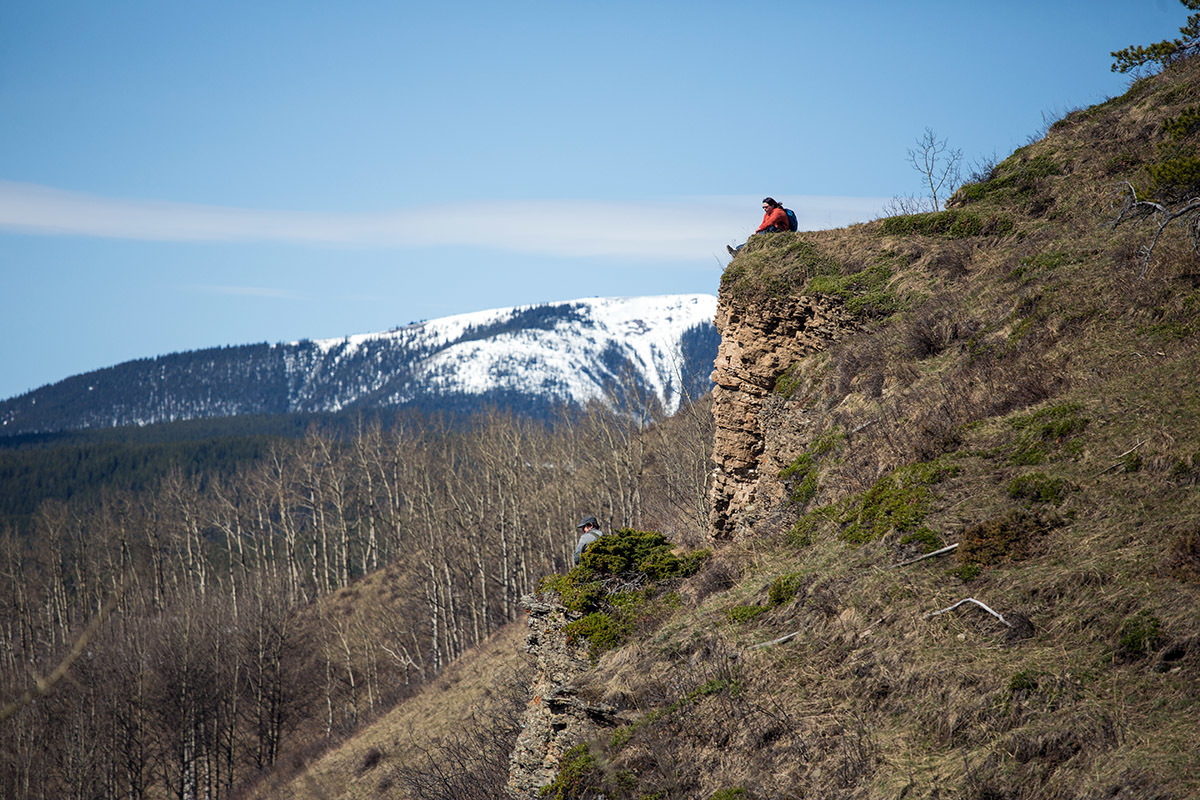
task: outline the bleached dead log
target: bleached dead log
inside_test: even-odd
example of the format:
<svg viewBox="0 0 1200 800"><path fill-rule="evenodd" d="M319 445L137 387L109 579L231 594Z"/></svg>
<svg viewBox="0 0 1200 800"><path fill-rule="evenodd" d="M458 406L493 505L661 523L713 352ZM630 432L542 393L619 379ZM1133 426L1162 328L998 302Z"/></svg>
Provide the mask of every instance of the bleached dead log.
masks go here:
<svg viewBox="0 0 1200 800"><path fill-rule="evenodd" d="M927 613L921 618L927 618L947 613L955 609L964 604L969 603L975 604L995 617L1001 622L1007 626L1012 628L1012 623L1008 622L1004 617L983 603L973 598L965 598L950 606L940 610Z"/></svg>
<svg viewBox="0 0 1200 800"><path fill-rule="evenodd" d="M754 645L751 649L758 649L778 644L784 643L798 636L803 631L796 631L794 632L775 639Z"/></svg>
<svg viewBox="0 0 1200 800"><path fill-rule="evenodd" d="M913 564L923 560L948 553L956 549L959 545L956 543L940 549L917 557L906 561L891 565L889 568L896 568Z"/></svg>

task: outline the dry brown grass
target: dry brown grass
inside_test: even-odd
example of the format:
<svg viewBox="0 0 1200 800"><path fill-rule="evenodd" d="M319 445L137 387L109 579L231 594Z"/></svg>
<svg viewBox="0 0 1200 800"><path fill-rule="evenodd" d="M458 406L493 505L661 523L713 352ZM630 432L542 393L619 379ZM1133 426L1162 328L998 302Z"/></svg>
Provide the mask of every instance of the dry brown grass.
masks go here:
<svg viewBox="0 0 1200 800"><path fill-rule="evenodd" d="M266 777L261 785L247 794L246 798L288 798L295 800L364 800L383 796L403 798L393 775L397 767L416 762L422 751L430 749L447 736L476 724L495 713L497 705L512 702L503 687L515 677L528 683L529 675L523 652L525 626L522 619L505 626L484 643L453 664L411 698L329 750L291 766L291 774Z"/></svg>
<svg viewBox="0 0 1200 800"><path fill-rule="evenodd" d="M873 224L817 234L812 238L849 273L889 248L908 264L891 284L905 304L894 318L856 334L792 370L796 392L772 406L773 427L846 432L836 457L821 461L821 489L809 509L852 499L887 472L913 460L949 459L958 472L938 485L926 523L944 542L961 542L966 556L889 569L905 551L899 531L855 548L839 539L839 525L826 516L803 548L787 543L787 518L759 510L764 539L722 557L745 565L737 586L686 593L693 603L647 639L611 655L598 673L596 689L642 715L624 740L593 742L612 770L631 769L641 791L662 791L664 797L704 797L721 788L744 787L750 797L932 797L995 798L1188 797L1200 792L1200 714L1200 637L1197 532L1200 528L1200 394L1194 384L1199 355L1195 258L1180 239L1167 246L1146 279L1136 280L1135 254L1145 231L1108 228L1106 182L1151 153L1144 138L1160 117L1193 102L1198 64L1157 84L1174 98L1166 104L1152 94L1075 116L1015 157L1027 164L1044 155L1060 169L1030 183L1030 197L986 201L1015 220L1013 235L969 242L878 237ZM771 580L794 572L806 576L802 597L738 623L726 611L762 603ZM1008 483L1034 469L1068 487L1055 505L1008 493ZM1066 435L1048 431L1018 459L1033 420L1065 408L1089 422ZM923 616L973 595L1014 622L1014 630L972 605L932 619ZM780 469L804 447L780 433ZM752 646L795 630L801 635L773 648Z"/></svg>

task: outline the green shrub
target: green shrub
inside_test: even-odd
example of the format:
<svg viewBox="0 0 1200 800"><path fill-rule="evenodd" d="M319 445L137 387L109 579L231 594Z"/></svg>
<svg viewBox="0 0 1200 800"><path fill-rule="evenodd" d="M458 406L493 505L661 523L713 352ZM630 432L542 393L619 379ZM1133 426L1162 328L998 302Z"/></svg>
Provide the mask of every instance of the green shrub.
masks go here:
<svg viewBox="0 0 1200 800"><path fill-rule="evenodd" d="M1190 459L1185 456L1176 458L1170 470L1169 475L1172 480L1185 480L1191 477L1194 471L1200 471L1200 454L1197 454Z"/></svg>
<svg viewBox="0 0 1200 800"><path fill-rule="evenodd" d="M1020 671L1013 675L1009 682L1008 691L1011 694L1022 692L1028 693L1034 691L1038 688L1038 672L1030 669Z"/></svg>
<svg viewBox="0 0 1200 800"><path fill-rule="evenodd" d="M1023 266L1032 267L1044 271L1051 271L1063 265L1077 262L1079 258L1064 251L1050 251L1032 256L1022 257L1017 262Z"/></svg>
<svg viewBox="0 0 1200 800"><path fill-rule="evenodd" d="M721 293L739 305L750 305L774 299L781 299L799 293L813 275L840 274L841 266L837 260L820 250L816 245L795 234L767 234L753 236L727 267L721 279Z"/></svg>
<svg viewBox="0 0 1200 800"><path fill-rule="evenodd" d="M582 800L593 797L603 788L603 774L595 759L590 753L586 744L580 744L566 751L560 759L558 772L553 782L539 789L539 797L551 800Z"/></svg>
<svg viewBox="0 0 1200 800"><path fill-rule="evenodd" d="M769 601L772 606L782 605L792 600L802 584L803 576L799 573L791 573L778 577L770 586L768 592Z"/></svg>
<svg viewBox="0 0 1200 800"><path fill-rule="evenodd" d="M769 610L767 606L749 605L739 605L726 610L726 616L731 622L740 623L752 620Z"/></svg>
<svg viewBox="0 0 1200 800"><path fill-rule="evenodd" d="M943 544L941 537L933 530L925 526L921 526L915 530L902 536L900 540L901 545L916 543L920 544L924 552L929 553L941 548Z"/></svg>
<svg viewBox="0 0 1200 800"><path fill-rule="evenodd" d="M613 751L619 751L625 747L631 740L637 729L636 725L623 725L615 729L609 740L609 748Z"/></svg>
<svg viewBox="0 0 1200 800"><path fill-rule="evenodd" d="M560 596L562 604L570 610L579 613L587 613L598 608L606 593L603 584L595 578L595 573L589 568L581 566L574 568L564 575L549 575L542 580L539 587L540 591L552 591Z"/></svg>
<svg viewBox="0 0 1200 800"><path fill-rule="evenodd" d="M843 439L839 432L832 430L823 434L813 442L795 459L780 471L779 476L785 485L789 502L802 509L814 498L818 490L818 476L817 459L837 448Z"/></svg>
<svg viewBox="0 0 1200 800"><path fill-rule="evenodd" d="M933 494L930 487L950 475L957 474L958 468L940 460L930 462L923 462L902 467L882 477L867 491L851 498L843 504L837 520L842 526L842 538L850 543L860 544L880 538L891 530L902 532L915 531L928 513Z"/></svg>
<svg viewBox="0 0 1200 800"><path fill-rule="evenodd" d="M779 476L787 488L787 499L793 504L802 508L815 497L818 489L817 470L811 453L806 452L800 455L790 464L780 471Z"/></svg>
<svg viewBox="0 0 1200 800"><path fill-rule="evenodd" d="M710 796L709 800L744 800L748 796L746 790L740 787L722 789L715 792Z"/></svg>
<svg viewBox="0 0 1200 800"><path fill-rule="evenodd" d="M1118 653L1125 658L1133 659L1143 657L1160 649L1164 644L1166 639L1159 618L1144 610L1125 621L1118 633Z"/></svg>
<svg viewBox="0 0 1200 800"><path fill-rule="evenodd" d="M972 212L954 209L943 211L889 217L882 220L881 229L887 235L901 236L920 235L953 239L960 239L983 235L1006 235L1012 231L1014 226L1011 220L1006 217L994 215L985 219ZM968 201L981 199L988 191L984 188L977 190L967 187L963 195Z"/></svg>
<svg viewBox="0 0 1200 800"><path fill-rule="evenodd" d="M813 535L816 529L817 516L813 514L805 514L787 531L786 538L788 543L797 548L804 548L810 546L813 542Z"/></svg>
<svg viewBox="0 0 1200 800"><path fill-rule="evenodd" d="M1020 440L1009 457L1009 463L1015 466L1032 466L1045 463L1049 454L1049 447L1043 442L1036 440Z"/></svg>
<svg viewBox="0 0 1200 800"><path fill-rule="evenodd" d="M793 395L799 387L801 380L800 371L800 363L796 362L789 367L777 376L774 386L774 393L789 398Z"/></svg>
<svg viewBox="0 0 1200 800"><path fill-rule="evenodd" d="M892 266L897 256L886 254L862 270L851 274L831 273L818 274L810 279L804 289L807 294L834 297L842 300L849 311L855 314L868 317L882 317L894 312L900 305L899 299L887 288L892 276Z"/></svg>
<svg viewBox="0 0 1200 800"><path fill-rule="evenodd" d="M1050 154L1042 153L1018 163L1017 167L1012 171L1011 175L1023 181L1031 181L1062 174L1062 168L1053 158Z"/></svg>
<svg viewBox="0 0 1200 800"><path fill-rule="evenodd" d="M697 572L711 554L707 549L678 556L672 552L672 546L661 533L620 529L593 542L582 556L580 565L563 575L551 575L541 581L540 590L557 592L566 608L583 616L563 627L569 641L586 640L593 658L622 644L639 626L657 618L678 604L678 594L663 590L662 582L689 576ZM637 589L611 590L613 586L638 585Z"/></svg>
<svg viewBox="0 0 1200 800"><path fill-rule="evenodd" d="M1042 472L1038 472L1017 477L1008 484L1007 489L1009 496L1015 499L1028 500L1032 502L1049 503L1057 505L1062 503L1070 487L1067 481L1061 478L1053 478Z"/></svg>
<svg viewBox="0 0 1200 800"><path fill-rule="evenodd" d="M950 572L965 583L969 583L981 574L983 569L982 565L975 563L968 563L962 565Z"/></svg>
<svg viewBox="0 0 1200 800"><path fill-rule="evenodd" d="M1146 167L1150 182L1147 192L1150 196L1168 202L1175 202L1195 195L1200 189L1200 157L1192 155L1182 155L1150 164Z"/></svg>
<svg viewBox="0 0 1200 800"><path fill-rule="evenodd" d="M1029 158L1023 156L1019 149L1014 155L997 166L988 180L966 185L960 188L959 197L969 204L986 200L998 201L1011 200L1028 202L1038 195L1046 178L1062 173L1062 167L1048 154L1042 154ZM998 216L989 219L984 225L986 233L1005 235L1014 228L1011 220Z"/></svg>
<svg viewBox="0 0 1200 800"><path fill-rule="evenodd" d="M1073 438L1086 429L1091 420L1079 413L1081 405L1073 403L1041 409L1032 414L1014 418L1010 423L1020 434L1009 457L1009 463L1016 465L1034 465L1044 463L1048 457L1052 446L1068 445Z"/></svg>
<svg viewBox="0 0 1200 800"><path fill-rule="evenodd" d="M1090 420L1078 414L1082 406L1076 403L1068 403L1040 410L1030 415L1015 418L1012 422L1012 426L1019 430L1027 431L1045 440L1059 440L1078 433L1085 429Z"/></svg>
<svg viewBox="0 0 1200 800"><path fill-rule="evenodd" d="M1160 128L1161 132L1165 134L1174 142L1178 142L1186 138L1196 131L1200 129L1200 107L1193 106L1183 110L1178 116L1164 120Z"/></svg>
<svg viewBox="0 0 1200 800"><path fill-rule="evenodd" d="M697 571L709 554L707 551L700 551L681 558L672 552L673 547L661 533L621 529L613 533L602 537L587 548L581 559L580 568L589 570L597 576L610 576L633 575L640 572L655 580L687 576Z"/></svg>
<svg viewBox="0 0 1200 800"><path fill-rule="evenodd" d="M579 638L585 639L591 644L590 652L596 656L619 645L630 632L632 626L625 620L618 620L608 613L596 611L588 614L576 621L567 624L563 629L569 642L573 643Z"/></svg>
<svg viewBox="0 0 1200 800"><path fill-rule="evenodd" d="M741 682L735 678L714 678L689 693L684 699L687 702L692 702L700 698L709 696L720 693L727 690L732 694L737 695L741 688Z"/></svg>

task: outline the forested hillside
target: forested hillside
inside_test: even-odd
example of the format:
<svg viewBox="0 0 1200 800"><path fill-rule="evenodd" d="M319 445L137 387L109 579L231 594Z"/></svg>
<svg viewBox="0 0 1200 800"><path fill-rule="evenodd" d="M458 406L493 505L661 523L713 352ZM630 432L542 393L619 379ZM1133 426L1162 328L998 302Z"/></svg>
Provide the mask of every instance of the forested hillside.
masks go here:
<svg viewBox="0 0 1200 800"><path fill-rule="evenodd" d="M226 477L240 468L247 468L259 461L276 441L301 439L312 430L332 439L347 440L370 426L392 427L400 418L424 419L415 411L376 410L330 414L307 414L251 415L115 428L105 428L0 437L0 525L9 524L26 530L36 509L46 500L97 499L108 493L137 492L153 488L165 473L173 471L204 481L213 476ZM440 415L445 423L463 419L451 410Z"/></svg>
<svg viewBox="0 0 1200 800"><path fill-rule="evenodd" d="M515 616L519 594L533 590L543 575L565 568L575 520L585 512L613 521L664 527L693 542L701 537L711 416L703 404L650 428L596 406L557 428L496 412L451 426L416 414L339 437L312 432L300 439L269 439L255 458L226 469L171 470L142 487L41 504L26 531L9 525L0 534L2 620L0 795L7 797L226 797L278 763L344 736L410 694ZM68 679L54 672L69 665Z"/></svg>

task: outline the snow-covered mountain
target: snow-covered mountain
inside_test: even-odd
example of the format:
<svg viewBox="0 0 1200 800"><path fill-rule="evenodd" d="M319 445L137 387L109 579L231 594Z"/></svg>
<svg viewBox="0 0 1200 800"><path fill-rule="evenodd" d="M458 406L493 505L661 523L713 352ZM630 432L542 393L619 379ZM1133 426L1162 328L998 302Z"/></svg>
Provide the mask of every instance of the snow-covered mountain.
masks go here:
<svg viewBox="0 0 1200 800"><path fill-rule="evenodd" d="M659 297L588 299L468 313L414 324L394 330L335 339L214 348L133 361L75 376L0 403L0 436L242 415L407 407L461 411L491 405L537 415L560 403L581 405L592 401L649 404L671 414L684 399L706 393L718 341L713 321L717 299L710 295L671 295Z"/></svg>

